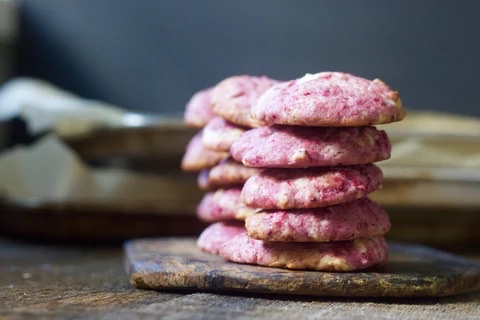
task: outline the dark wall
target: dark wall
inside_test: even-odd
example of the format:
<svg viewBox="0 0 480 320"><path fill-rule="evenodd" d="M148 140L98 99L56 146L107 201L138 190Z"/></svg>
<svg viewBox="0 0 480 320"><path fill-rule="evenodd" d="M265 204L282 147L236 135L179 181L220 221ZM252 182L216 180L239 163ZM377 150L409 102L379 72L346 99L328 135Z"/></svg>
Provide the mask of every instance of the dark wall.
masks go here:
<svg viewBox="0 0 480 320"><path fill-rule="evenodd" d="M168 113L181 111L185 103L194 92L233 74L265 74L278 79L292 79L310 73L327 70L337 70L349 72L369 78L379 77L399 91L406 105L418 109L433 109L480 116L478 104L478 77L480 73L480 1L402 0L393 1L381 0L324 0L275 0L221 1L179 0L175 1L131 0L88 0L76 1L54 0L24 0L21 12L22 24L19 73L45 78L62 87L87 97L105 100L133 110Z"/></svg>

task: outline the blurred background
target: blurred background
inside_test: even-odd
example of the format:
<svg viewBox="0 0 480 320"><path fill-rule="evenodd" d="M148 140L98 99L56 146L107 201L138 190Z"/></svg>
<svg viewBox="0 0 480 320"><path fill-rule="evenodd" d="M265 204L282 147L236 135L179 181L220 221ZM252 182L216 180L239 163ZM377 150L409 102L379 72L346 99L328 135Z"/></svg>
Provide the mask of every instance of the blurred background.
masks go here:
<svg viewBox="0 0 480 320"><path fill-rule="evenodd" d="M405 104L410 108L437 110L480 116L476 88L480 71L480 38L479 1L417 0L384 1L380 0L298 0L228 1L210 0L155 1L145 0L89 0L75 1L53 0L24 0L19 2L16 65L2 63L1 75L27 75L41 78L84 97L103 100L131 110L158 113L179 114L193 92L212 85L233 74L267 75L280 80L296 78L304 74L327 70L341 70L372 79L378 77L400 92ZM2 47L11 46L13 40L3 37ZM3 26L8 19L3 15L0 22ZM0 30L13 28L2 26Z"/></svg>
<svg viewBox="0 0 480 320"><path fill-rule="evenodd" d="M0 235L59 240L115 241L145 236L198 234L205 226L195 217L195 208L203 195L196 186L196 175L180 173L179 166L186 145L195 132L182 126L181 117L186 103L195 92L236 74L266 75L279 80L287 80L326 70L347 72L371 79L379 77L400 93L409 114L405 121L385 126L393 144L392 159L380 163L384 172L384 188L373 196L390 214L393 227L389 239L422 243L457 251L480 249L480 111L477 94L480 50L480 1L416 0L261 0L179 0L175 1L127 0L0 0L0 177ZM46 82L30 81L7 81L21 76L41 79Z"/></svg>

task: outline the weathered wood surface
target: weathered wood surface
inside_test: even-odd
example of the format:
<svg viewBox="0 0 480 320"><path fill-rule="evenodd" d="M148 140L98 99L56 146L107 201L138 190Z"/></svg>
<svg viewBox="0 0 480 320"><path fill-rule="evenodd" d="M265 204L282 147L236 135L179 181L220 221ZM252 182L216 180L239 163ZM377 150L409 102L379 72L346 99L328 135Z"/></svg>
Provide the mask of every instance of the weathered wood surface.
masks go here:
<svg viewBox="0 0 480 320"><path fill-rule="evenodd" d="M289 318L310 319L470 319L480 319L480 291L469 294L443 298L425 299L358 299L324 298L308 296L275 295L263 294L230 294L183 292L162 292L134 289L129 283L122 261L122 253L120 248L70 247L20 243L0 238L0 319L159 319L285 319Z"/></svg>
<svg viewBox="0 0 480 320"><path fill-rule="evenodd" d="M480 289L480 263L449 254L423 246L402 244L390 244L391 251L388 263L381 267L359 272L336 273L278 269L227 262L219 256L203 253L196 247L194 238L160 238L129 241L125 246L127 267L131 283L138 288L157 289L181 289L222 292L246 292L345 297L429 297L455 295Z"/></svg>

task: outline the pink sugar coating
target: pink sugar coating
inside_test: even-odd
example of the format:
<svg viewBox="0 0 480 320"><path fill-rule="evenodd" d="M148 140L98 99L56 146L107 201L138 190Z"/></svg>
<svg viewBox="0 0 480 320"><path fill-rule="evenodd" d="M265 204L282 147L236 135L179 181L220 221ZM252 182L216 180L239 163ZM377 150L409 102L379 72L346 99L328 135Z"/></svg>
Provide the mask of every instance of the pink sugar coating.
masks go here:
<svg viewBox="0 0 480 320"><path fill-rule="evenodd" d="M307 209L287 210L271 210L259 212L246 218L246 227L249 237L260 240L271 241L314 242L322 242L352 240L358 238L367 238L386 234L390 228L390 222L387 213L375 202L367 198L366 198L327 207Z"/></svg>
<svg viewBox="0 0 480 320"><path fill-rule="evenodd" d="M215 116L211 107L211 94L214 88L208 88L198 92L194 94L188 102L185 109L184 116L184 122L186 126L196 128L202 128Z"/></svg>
<svg viewBox="0 0 480 320"><path fill-rule="evenodd" d="M255 174L260 172L260 169L256 168L251 168L243 166L241 163L237 162L231 158L228 158L221 161L220 163L208 170L203 170L199 175L197 180L199 187L203 190L210 190L220 188L225 188L243 185L247 179Z"/></svg>
<svg viewBox="0 0 480 320"><path fill-rule="evenodd" d="M381 187L382 177L382 172L380 168L372 164L354 166L296 169L266 169L248 179L242 188L241 200L245 205L256 208L271 209L293 209L323 207L350 201L361 198Z"/></svg>
<svg viewBox="0 0 480 320"><path fill-rule="evenodd" d="M249 167L292 168L297 168L365 164L390 158L391 145L386 133L373 127L347 127L341 128L327 127L276 126L263 127L252 129L246 132L233 143L231 153L234 159Z"/></svg>
<svg viewBox="0 0 480 320"><path fill-rule="evenodd" d="M281 268L327 271L336 271L343 272L363 269L385 263L388 256L388 248L384 237L364 238L348 241L322 243L318 242L271 242L253 239L249 238L246 233L241 233L226 242L221 248L219 254L226 259L234 262Z"/></svg>
<svg viewBox="0 0 480 320"><path fill-rule="evenodd" d="M208 148L216 151L220 151L229 152L232 144L247 130L243 127L241 127L230 122L216 115L214 118L210 120L203 130L203 137L202 142L204 146Z"/></svg>
<svg viewBox="0 0 480 320"><path fill-rule="evenodd" d="M213 90L211 99L213 111L218 115L237 125L248 127L257 127L259 124L251 118L251 106L259 97L262 94L273 85L279 82L264 76L260 77L247 75L231 76L225 79L216 85Z"/></svg>
<svg viewBox="0 0 480 320"><path fill-rule="evenodd" d="M336 72L322 72L314 75L307 75L302 78L278 84L272 87L263 94L252 107L251 112L254 119L260 122L270 125L274 124L312 126L356 126L386 123L402 120L405 115L402 104L397 92L393 91L384 83L379 78L372 81L346 73Z"/></svg>
<svg viewBox="0 0 480 320"><path fill-rule="evenodd" d="M181 166L182 170L187 171L195 172L204 169L213 167L221 161L229 156L229 153L225 152L219 152L210 150L204 147L202 141L203 131L199 131L198 133L194 135L190 141L187 146L181 162Z"/></svg>
<svg viewBox="0 0 480 320"><path fill-rule="evenodd" d="M209 226L202 232L197 240L197 245L202 251L214 254L218 254L220 249L223 244L232 238L237 235L245 232L244 223L239 221L226 221L224 222L218 222L213 224Z"/></svg>
<svg viewBox="0 0 480 320"><path fill-rule="evenodd" d="M255 210L247 207L240 202L240 197L241 189L237 187L227 189L221 189L211 192L206 193L197 208L197 217L204 222L213 222L237 219L244 219L244 215L246 211L250 212L254 212Z"/></svg>

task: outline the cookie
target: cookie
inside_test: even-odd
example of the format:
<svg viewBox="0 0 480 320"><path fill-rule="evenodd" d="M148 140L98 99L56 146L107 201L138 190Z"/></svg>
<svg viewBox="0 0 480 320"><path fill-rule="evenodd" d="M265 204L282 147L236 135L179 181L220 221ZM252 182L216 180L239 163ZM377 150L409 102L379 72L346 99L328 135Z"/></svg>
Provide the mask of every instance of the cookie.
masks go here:
<svg viewBox="0 0 480 320"><path fill-rule="evenodd" d="M210 149L217 151L222 151L229 152L230 148L234 141L238 139L246 130L245 128L234 124L216 115L214 118L210 120L203 130L203 137L202 142L204 146Z"/></svg>
<svg viewBox="0 0 480 320"><path fill-rule="evenodd" d="M232 238L237 235L245 232L244 223L240 221L227 221L225 222L218 222L213 224L209 226L202 232L197 240L197 245L202 251L214 254L218 254L221 246L226 242Z"/></svg>
<svg viewBox="0 0 480 320"><path fill-rule="evenodd" d="M362 199L327 207L307 209L289 210L275 210L261 211L246 218L245 226L249 237L260 240L290 242L322 242L351 240L358 238L368 238L385 235L390 229L390 221L387 213L375 202L367 198Z"/></svg>
<svg viewBox="0 0 480 320"><path fill-rule="evenodd" d="M198 92L194 94L188 102L184 114L184 123L187 127L198 128L203 128L214 116L210 101L211 101L211 95L213 88L209 88Z"/></svg>
<svg viewBox="0 0 480 320"><path fill-rule="evenodd" d="M240 186L244 184L246 180L255 174L259 173L261 169L247 167L236 161L231 158L223 159L218 165L210 169L206 169L201 171L197 179L198 185L202 190L211 190L221 188L226 188L236 186Z"/></svg>
<svg viewBox="0 0 480 320"><path fill-rule="evenodd" d="M323 72L315 74L308 74L301 78L273 86L262 95L251 109L252 118L260 122L270 125L275 124L309 126L363 126L377 124L384 124L404 119L405 113L401 101L397 92L392 90L378 78L372 81L345 73L335 72Z"/></svg>
<svg viewBox="0 0 480 320"><path fill-rule="evenodd" d="M266 169L248 179L242 188L241 200L245 205L256 208L271 209L294 209L323 207L350 201L364 197L381 186L382 178L382 172L380 168L373 164L345 167L333 167L298 169Z"/></svg>
<svg viewBox="0 0 480 320"><path fill-rule="evenodd" d="M202 141L203 131L199 131L190 141L187 146L181 162L181 170L189 172L197 172L203 169L210 168L216 165L223 159L227 158L230 154L227 152L219 152L208 149L204 147Z"/></svg>
<svg viewBox="0 0 480 320"><path fill-rule="evenodd" d="M333 242L306 242L302 243L298 242L271 242L253 239L249 238L245 232L232 238L221 247L219 254L226 259L235 262L271 267L292 269L326 271L333 271L344 272L358 270L382 264L387 261L388 253L388 248L384 237L366 238L361 238L349 241Z"/></svg>
<svg viewBox="0 0 480 320"><path fill-rule="evenodd" d="M257 210L246 206L240 202L240 198L241 188L231 188L229 189L220 189L214 192L206 193L197 208L197 217L204 222L215 222L235 219L238 220L245 220L246 217L256 212Z"/></svg>
<svg viewBox="0 0 480 320"><path fill-rule="evenodd" d="M246 132L232 144L231 153L233 158L246 166L255 167L300 168L326 166L335 166L365 164L383 160L390 158L391 145L386 133L370 126L337 128L333 127L308 127L277 125L252 129Z"/></svg>
<svg viewBox="0 0 480 320"><path fill-rule="evenodd" d="M214 113L237 125L248 127L256 127L261 125L251 118L251 106L265 91L279 82L264 76L262 77L244 75L228 77L216 85L213 90L211 98L212 108Z"/></svg>

